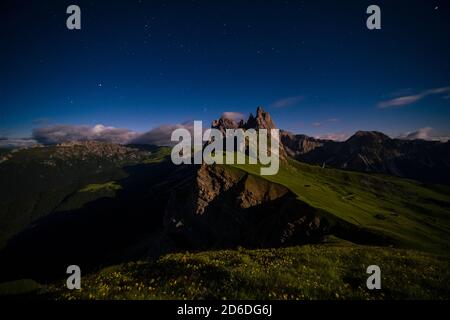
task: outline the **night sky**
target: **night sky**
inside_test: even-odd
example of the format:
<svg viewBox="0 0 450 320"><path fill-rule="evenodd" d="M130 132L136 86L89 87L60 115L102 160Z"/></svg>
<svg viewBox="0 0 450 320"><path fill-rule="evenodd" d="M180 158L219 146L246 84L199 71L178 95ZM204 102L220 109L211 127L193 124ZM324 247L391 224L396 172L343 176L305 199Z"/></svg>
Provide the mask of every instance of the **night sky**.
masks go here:
<svg viewBox="0 0 450 320"><path fill-rule="evenodd" d="M359 130L379 130L394 137L423 129L424 134L450 135L450 1L444 1L202 1L60 1L8 1L0 4L0 135L3 139L32 137L32 129L57 125L103 125L143 132L165 124L175 124L195 120L210 122L225 112L239 112L247 115L262 104L270 112L278 127L313 136L343 138ZM71 31L66 28L66 7L71 4L79 4L82 14L82 30ZM366 29L366 7L371 4L380 5L382 14L382 30Z"/></svg>

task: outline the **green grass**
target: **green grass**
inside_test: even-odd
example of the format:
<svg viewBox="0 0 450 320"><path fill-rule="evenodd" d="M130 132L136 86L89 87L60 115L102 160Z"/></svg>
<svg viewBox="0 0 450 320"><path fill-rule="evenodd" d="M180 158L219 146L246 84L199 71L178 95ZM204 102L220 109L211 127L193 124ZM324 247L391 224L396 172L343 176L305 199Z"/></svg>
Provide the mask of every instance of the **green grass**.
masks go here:
<svg viewBox="0 0 450 320"><path fill-rule="evenodd" d="M247 249L168 254L153 262L141 261L109 267L90 274L83 274L81 291L67 291L64 280L40 289L40 296L60 299L450 299L450 257L450 188L445 186L429 186L410 180L376 174L368 174L318 167L290 160L289 165L283 164L276 176L261 176L270 181L284 185L294 192L300 200L317 209L331 220L342 221L391 239L397 248L362 246L342 241L334 243L285 248L253 250ZM48 168L32 164L28 166L17 160L12 167L1 172L11 183L4 185L0 216L2 237L10 236L38 217L47 214L51 210L66 210L120 189L120 185L115 182L128 176L121 165L98 173L98 163L87 164L75 170L64 165ZM369 264L380 265L382 273L382 290L374 292L365 289L366 269ZM0 294L26 294L29 290L20 291L20 287L37 288L26 280L0 285ZM149 163L165 161L169 149L159 149L146 159ZM233 165L237 169L259 176L259 165ZM16 219L17 212L28 213ZM35 157L40 157L42 150L37 150ZM24 184L29 190L22 192ZM81 178L78 172L86 172ZM47 189L56 185L59 189Z"/></svg>
<svg viewBox="0 0 450 320"><path fill-rule="evenodd" d="M154 150L151 152L151 156L142 163L144 163L148 164L153 163L158 163L162 161L167 160L171 153L171 148L162 146L163 147L158 147Z"/></svg>
<svg viewBox="0 0 450 320"><path fill-rule="evenodd" d="M281 165L277 175L262 177L273 182L281 184L287 187L297 195L299 199L316 208L321 209L328 213L331 218L336 217L354 225L368 229L375 233L380 234L393 240L396 246L427 251L442 254L448 254L450 247L450 188L443 186L426 186L415 181L377 174L369 174L333 169L323 168L289 160L289 165ZM235 165L233 166L259 176L259 165Z"/></svg>
<svg viewBox="0 0 450 320"><path fill-rule="evenodd" d="M114 181L110 181L102 184L89 184L83 188L78 191L81 192L90 192L109 191L115 191L120 190L123 188Z"/></svg>
<svg viewBox="0 0 450 320"><path fill-rule="evenodd" d="M42 287L41 285L33 280L29 279L21 279L23 280L12 281L0 284L0 296L8 296L19 295L30 294L40 290Z"/></svg>
<svg viewBox="0 0 450 320"><path fill-rule="evenodd" d="M331 299L450 299L450 275L448 271L450 264L449 259L420 252L398 249L351 245L345 241L332 244L272 249L250 250L246 249L170 254L162 257L155 262L136 262L110 267L93 274L83 277L81 291L68 291L63 282L50 286L40 294L44 296L59 299L298 299L302 300ZM381 282L382 290L371 291L366 288L367 266L376 263L381 269Z"/></svg>
<svg viewBox="0 0 450 320"><path fill-rule="evenodd" d="M100 197L113 197L119 186L112 183L129 177L126 167L142 163L134 161L121 161L115 162L110 159L102 159L94 157L88 157L84 159L75 157L69 161L55 160L55 153L62 147L48 146L48 147L24 149L15 151L11 159L0 164L0 249L4 247L7 241L26 228L31 223L53 212L78 208L88 202L93 201ZM143 162L156 163L163 161L168 152L167 148L152 148L152 152L148 154ZM49 160L53 161L55 165L49 165ZM78 147L72 148L75 152Z"/></svg>

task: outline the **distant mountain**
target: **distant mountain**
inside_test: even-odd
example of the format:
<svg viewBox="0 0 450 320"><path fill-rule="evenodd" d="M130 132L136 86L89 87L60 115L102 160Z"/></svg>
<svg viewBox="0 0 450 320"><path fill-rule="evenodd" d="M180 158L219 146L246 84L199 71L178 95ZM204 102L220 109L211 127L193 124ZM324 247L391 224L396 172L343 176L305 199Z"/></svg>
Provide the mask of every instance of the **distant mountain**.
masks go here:
<svg viewBox="0 0 450 320"><path fill-rule="evenodd" d="M329 148L336 143L331 140L321 140L301 134L294 134L285 130L280 133L281 141L285 148L287 153L292 157L297 157L301 155L306 154L312 151L317 148L324 147Z"/></svg>
<svg viewBox="0 0 450 320"><path fill-rule="evenodd" d="M392 139L383 133L374 131L358 131L346 141L340 142L316 139L302 135L296 135L286 132L282 133L282 142L285 146L288 153L297 159L306 163L329 166L342 169L389 174L430 183L450 184L450 142L444 143L436 141Z"/></svg>

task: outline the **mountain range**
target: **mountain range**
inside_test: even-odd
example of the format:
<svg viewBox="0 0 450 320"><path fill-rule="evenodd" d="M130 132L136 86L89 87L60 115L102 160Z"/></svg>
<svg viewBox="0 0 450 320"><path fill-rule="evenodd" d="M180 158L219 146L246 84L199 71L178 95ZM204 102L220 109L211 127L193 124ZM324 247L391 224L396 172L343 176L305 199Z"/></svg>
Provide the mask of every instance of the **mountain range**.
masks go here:
<svg viewBox="0 0 450 320"><path fill-rule="evenodd" d="M83 266L84 273L93 274L105 267L143 259L153 261L172 253L247 248L251 249L309 245L325 246L337 240L370 249L374 246L414 250L445 256L450 246L450 203L448 143L391 139L382 133L360 131L344 142L321 140L282 131L281 135L283 160L278 174L273 176L259 176L259 165L174 165L170 160L170 148L145 145L123 145L92 141L77 141L54 145L6 151L0 154L0 282L22 279L32 279L41 283L51 283L64 277L65 266L75 263ZM272 129L277 127L269 114L259 107L255 115L239 122L222 117L212 123L212 127L222 130L233 128Z"/></svg>
<svg viewBox="0 0 450 320"><path fill-rule="evenodd" d="M286 131L281 133L281 140L288 154L300 161L312 164L357 171L388 174L417 180L429 183L450 184L450 142L445 143L436 141L393 139L380 132L374 131L359 131L345 141L341 142L317 139L303 135L295 135Z"/></svg>

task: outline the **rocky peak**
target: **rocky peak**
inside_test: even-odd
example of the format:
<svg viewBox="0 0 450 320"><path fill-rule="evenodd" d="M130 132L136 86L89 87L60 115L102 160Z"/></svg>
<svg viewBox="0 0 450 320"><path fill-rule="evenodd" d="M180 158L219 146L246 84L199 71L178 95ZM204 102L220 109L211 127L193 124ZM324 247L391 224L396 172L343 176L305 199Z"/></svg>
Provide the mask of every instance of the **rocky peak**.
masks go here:
<svg viewBox="0 0 450 320"><path fill-rule="evenodd" d="M264 111L263 106L258 106L256 113L256 117L251 113L249 117L245 123L242 119L238 122L232 119L222 116L218 120L214 120L211 125L211 128L219 129L220 131L225 132L226 129L235 129L239 128L246 129L265 129L269 130L272 129L276 129L276 126L268 112Z"/></svg>
<svg viewBox="0 0 450 320"><path fill-rule="evenodd" d="M359 130L361 131L357 131L353 136L354 137L367 137L377 139L386 140L390 140L390 138L388 136L381 132L377 131L365 131Z"/></svg>
<svg viewBox="0 0 450 320"><path fill-rule="evenodd" d="M276 129L276 126L268 112L264 111L263 107L259 106L256 111L256 117L251 114L246 122L242 120L238 123L232 119L222 116L218 120L214 120L211 125L211 127L219 130L223 133L225 133L226 129L236 129L240 128L245 130L252 129L258 130L261 129L265 129L269 130L268 135L270 136L270 129ZM280 145L279 143L280 151L279 153L281 161L287 161L287 154L282 143L280 138Z"/></svg>
<svg viewBox="0 0 450 320"><path fill-rule="evenodd" d="M258 106L255 118L251 113L245 125L246 130L247 129L268 129L266 130L274 129L277 127L276 126L268 112L265 112L262 106Z"/></svg>
<svg viewBox="0 0 450 320"><path fill-rule="evenodd" d="M237 123L232 119L227 118L223 116L221 118L212 122L211 127L212 128L220 130L224 135L226 130L227 129L236 129L242 127L243 122L242 121L238 123Z"/></svg>
<svg viewBox="0 0 450 320"><path fill-rule="evenodd" d="M391 138L384 134L380 132L376 131L358 131L346 141L346 143L351 144L358 144L358 145L362 144L368 146L368 145L381 144L387 141L391 140Z"/></svg>

